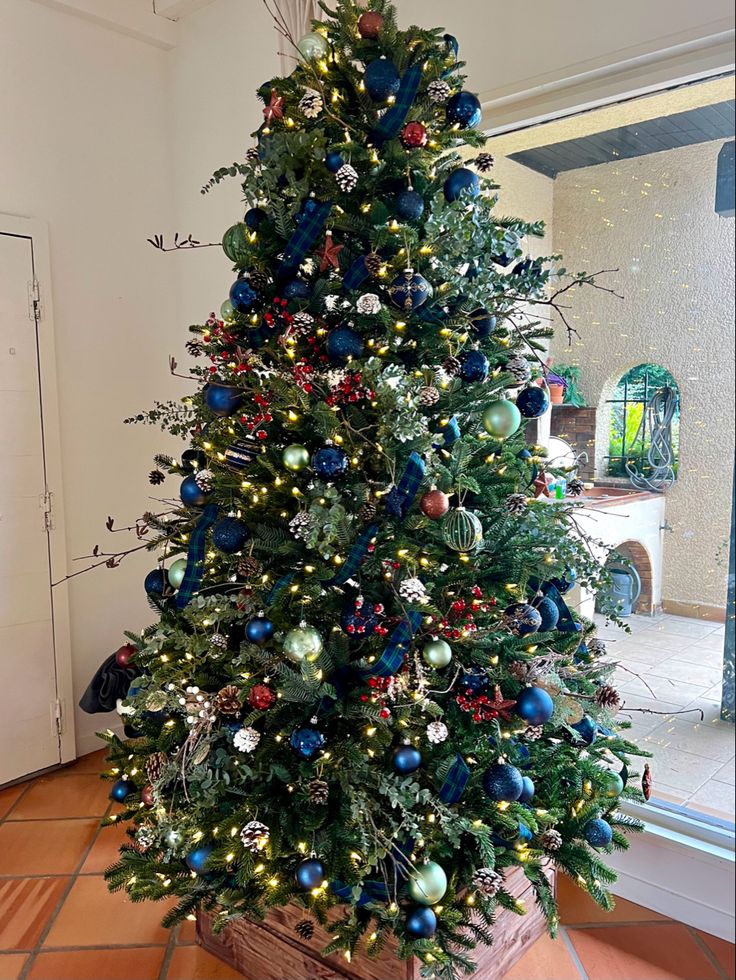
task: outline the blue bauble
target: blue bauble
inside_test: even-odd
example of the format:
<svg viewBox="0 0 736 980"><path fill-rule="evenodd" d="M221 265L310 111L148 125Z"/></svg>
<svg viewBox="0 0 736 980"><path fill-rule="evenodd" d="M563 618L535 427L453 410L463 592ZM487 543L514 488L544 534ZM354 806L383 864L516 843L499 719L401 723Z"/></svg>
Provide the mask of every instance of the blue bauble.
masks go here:
<svg viewBox="0 0 736 980"><path fill-rule="evenodd" d="M564 595L570 591L574 586L577 580L577 575L576 571L568 567L562 576L551 579L550 584L556 587L560 594Z"/></svg>
<svg viewBox="0 0 736 980"><path fill-rule="evenodd" d="M296 868L295 877L297 885L305 891L311 891L321 887L326 878L326 869L322 862L314 858L310 858L301 862Z"/></svg>
<svg viewBox="0 0 736 980"><path fill-rule="evenodd" d="M257 311L262 307L262 303L258 294L252 286L248 279L244 278L240 278L233 283L229 294L229 298L235 310L242 314L248 314Z"/></svg>
<svg viewBox="0 0 736 980"><path fill-rule="evenodd" d="M521 391L516 400L517 407L521 413L526 418L538 418L545 414L550 406L550 401L546 391L542 388L537 386L530 386Z"/></svg>
<svg viewBox="0 0 736 980"><path fill-rule="evenodd" d="M497 323L496 317L483 308L479 308L472 312L470 316L472 330L475 335L483 339L489 337L496 327Z"/></svg>
<svg viewBox="0 0 736 980"><path fill-rule="evenodd" d="M504 610L504 619L514 635L521 637L531 635L539 631L541 624L541 616L535 608L527 603L516 603L511 605Z"/></svg>
<svg viewBox="0 0 736 980"><path fill-rule="evenodd" d="M499 802L515 802L519 800L523 790L523 778L521 772L513 766L501 762L490 767L485 774L483 780L483 787L486 794L493 800Z"/></svg>
<svg viewBox="0 0 736 980"><path fill-rule="evenodd" d="M401 275L397 277L389 288L389 294L394 305L408 313L415 311L424 305L432 294L431 286L425 278L408 268Z"/></svg>
<svg viewBox="0 0 736 980"><path fill-rule="evenodd" d="M468 91L462 91L453 96L447 104L447 120L450 125L458 125L464 128L476 128L482 121L482 109L480 101L476 95Z"/></svg>
<svg viewBox="0 0 736 980"><path fill-rule="evenodd" d="M311 286L303 280L299 279L293 279L284 286L283 293L283 297L288 300L297 299L305 300L310 298L312 293Z"/></svg>
<svg viewBox="0 0 736 980"><path fill-rule="evenodd" d="M342 326L330 332L326 345L329 358L334 364L345 364L351 359L361 358L364 348L364 342L358 333L349 327Z"/></svg>
<svg viewBox="0 0 736 980"><path fill-rule="evenodd" d="M489 370L489 361L486 355L482 351L476 350L470 350L461 355L460 360L461 364L460 373L461 379L467 383L472 383L483 382L488 378Z"/></svg>
<svg viewBox="0 0 736 980"><path fill-rule="evenodd" d="M592 847L599 848L604 848L611 844L613 837L613 832L611 826L604 820L600 818L595 818L587 822L583 829L583 834L585 839Z"/></svg>
<svg viewBox="0 0 736 980"><path fill-rule="evenodd" d="M422 196L417 192L413 190L404 190L398 197L396 203L396 210L399 217L405 221L418 221L422 216L425 210L425 202Z"/></svg>
<svg viewBox="0 0 736 980"><path fill-rule="evenodd" d="M319 730L313 727L303 727L294 731L290 738L290 743L291 747L297 756L304 760L311 760L323 746L325 743L325 738Z"/></svg>
<svg viewBox="0 0 736 980"><path fill-rule="evenodd" d="M215 524L212 534L212 542L218 549L226 554L234 554L241 550L250 537L250 532L247 526L241 521L234 517L227 516L221 519Z"/></svg>
<svg viewBox="0 0 736 980"><path fill-rule="evenodd" d="M530 687L524 689L518 696L515 711L527 724L536 727L547 724L554 715L554 701L547 691L536 687Z"/></svg>
<svg viewBox="0 0 736 980"><path fill-rule="evenodd" d="M205 870L207 863L214 851L214 847L210 845L206 845L197 848L186 855L184 860L189 869L197 874L202 874Z"/></svg>
<svg viewBox="0 0 736 980"><path fill-rule="evenodd" d="M163 569L158 568L149 572L144 581L144 586L145 592L149 595L164 595L168 583L167 578L167 572Z"/></svg>
<svg viewBox="0 0 736 980"><path fill-rule="evenodd" d="M137 787L131 780L119 779L112 784L110 794L110 798L117 802L124 802L128 796L136 792Z"/></svg>
<svg viewBox="0 0 736 980"><path fill-rule="evenodd" d="M245 631L246 638L252 643L259 645L265 644L273 637L275 629L274 624L264 616L260 616L251 620L246 624Z"/></svg>
<svg viewBox="0 0 736 980"><path fill-rule="evenodd" d="M519 802L526 804L531 803L535 793L535 785L531 778L527 776L523 776L522 779L523 786L522 787L522 792L519 798Z"/></svg>
<svg viewBox="0 0 736 980"><path fill-rule="evenodd" d="M466 168L458 168L450 174L445 183L444 188L444 193L448 202L457 202L465 191L471 198L475 198L480 195L481 187L479 177L472 171Z"/></svg>
<svg viewBox="0 0 736 980"><path fill-rule="evenodd" d="M180 489L180 497L185 506L200 507L206 502L207 496L199 487L194 476L188 476L182 483Z"/></svg>
<svg viewBox="0 0 736 980"><path fill-rule="evenodd" d="M248 467L260 454L259 446L254 441L250 441L238 440L225 450L225 463L234 470L242 470Z"/></svg>
<svg viewBox="0 0 736 980"><path fill-rule="evenodd" d="M427 907L416 907L408 913L406 921L406 930L409 936L415 939L430 939L434 937L437 927L437 920L436 915L432 909Z"/></svg>
<svg viewBox="0 0 736 980"><path fill-rule="evenodd" d="M393 765L396 772L402 775L408 775L417 771L422 766L422 755L418 750L408 744L397 749L393 755Z"/></svg>
<svg viewBox="0 0 736 980"><path fill-rule="evenodd" d="M320 205L315 196L310 196L303 200L300 211L296 217L296 223L299 224L307 217L315 213Z"/></svg>
<svg viewBox="0 0 736 980"><path fill-rule="evenodd" d="M364 78L366 89L371 99L377 102L383 102L398 92L401 80L398 70L393 62L383 57L370 63L366 70Z"/></svg>
<svg viewBox="0 0 736 980"><path fill-rule="evenodd" d="M212 413L219 417L228 417L233 415L241 408L244 398L244 393L242 389L227 385L211 382L204 387L204 400L206 405Z"/></svg>
<svg viewBox="0 0 736 980"><path fill-rule="evenodd" d="M311 466L315 473L319 476L329 480L342 475L347 471L349 464L348 456L343 450L333 447L326 447L316 452L312 458L311 462Z"/></svg>
<svg viewBox="0 0 736 980"><path fill-rule="evenodd" d="M490 679L486 671L479 667L473 667L464 671L461 676L459 684L461 691L468 692L474 696L478 696L486 692L490 685Z"/></svg>
<svg viewBox="0 0 736 980"><path fill-rule="evenodd" d="M244 215L244 222L250 231L256 231L267 218L267 213L262 209L257 207L249 209Z"/></svg>
<svg viewBox="0 0 736 980"><path fill-rule="evenodd" d="M519 831L516 843L518 845L527 845L533 840L533 832L523 823L519 823Z"/></svg>
<svg viewBox="0 0 736 980"><path fill-rule="evenodd" d="M586 744L591 745L596 741L598 730L597 724L590 716L584 716L582 720L575 724L571 725L572 729L579 735Z"/></svg>
<svg viewBox="0 0 736 980"><path fill-rule="evenodd" d="M457 60L459 53L459 42L456 37L448 33L446 33L443 37L444 42L449 53Z"/></svg>
<svg viewBox="0 0 736 980"><path fill-rule="evenodd" d="M338 151L329 151L326 156L325 161L325 165L329 172L336 174L345 164L345 159Z"/></svg>
<svg viewBox="0 0 736 980"><path fill-rule="evenodd" d="M539 629L540 632L549 632L555 630L558 624L560 616L559 610L555 602L547 596L534 598L530 604L537 610L542 618L542 622Z"/></svg>

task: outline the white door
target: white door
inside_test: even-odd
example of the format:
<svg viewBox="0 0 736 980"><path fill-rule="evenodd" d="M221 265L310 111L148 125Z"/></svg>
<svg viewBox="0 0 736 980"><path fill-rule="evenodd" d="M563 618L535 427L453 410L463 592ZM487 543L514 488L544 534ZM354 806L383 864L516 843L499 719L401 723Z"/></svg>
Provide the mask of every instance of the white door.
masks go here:
<svg viewBox="0 0 736 980"><path fill-rule="evenodd" d="M55 721L57 689L50 565L50 550L40 376L38 322L29 288L35 280L32 238L4 233L0 226L0 689L3 707L0 713L0 785L62 761L59 728Z"/></svg>

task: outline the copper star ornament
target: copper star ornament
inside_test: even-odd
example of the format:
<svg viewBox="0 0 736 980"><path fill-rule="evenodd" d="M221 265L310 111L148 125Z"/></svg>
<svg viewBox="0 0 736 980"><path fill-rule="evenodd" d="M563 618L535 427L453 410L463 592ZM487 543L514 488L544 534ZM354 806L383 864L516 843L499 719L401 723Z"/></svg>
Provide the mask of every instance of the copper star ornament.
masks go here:
<svg viewBox="0 0 736 980"><path fill-rule="evenodd" d="M339 257L344 247L343 245L335 245L332 236L332 232L326 232L325 242L322 248L315 253L320 260L320 272L324 273L330 268L340 270Z"/></svg>
<svg viewBox="0 0 736 980"><path fill-rule="evenodd" d="M505 699L500 688L497 684L494 690L494 695L493 699L489 701L488 707L506 722L510 722L512 719L510 713L510 709L514 707L517 703L515 700Z"/></svg>
<svg viewBox="0 0 736 980"><path fill-rule="evenodd" d="M274 119L282 119L284 115L284 99L274 90L272 92L269 104L265 106L263 112L266 123L270 125Z"/></svg>

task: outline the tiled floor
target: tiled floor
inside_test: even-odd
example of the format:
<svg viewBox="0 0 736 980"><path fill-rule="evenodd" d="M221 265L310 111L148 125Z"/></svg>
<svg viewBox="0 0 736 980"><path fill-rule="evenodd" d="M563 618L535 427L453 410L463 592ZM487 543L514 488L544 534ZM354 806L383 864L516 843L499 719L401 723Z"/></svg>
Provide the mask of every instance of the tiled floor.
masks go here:
<svg viewBox="0 0 736 980"><path fill-rule="evenodd" d="M110 895L100 873L113 861L123 835L119 828L100 828L99 819L108 809L107 788L95 774L104 765L99 752L54 775L44 776L19 787L0 791L0 980L237 980L241 976L195 945L193 923L187 922L169 935L160 925L163 906L130 903L121 893ZM734 980L734 946L621 900L612 916L606 916L570 882L561 881L560 896L563 926L559 940L538 940L505 980Z"/></svg>
<svg viewBox="0 0 736 980"><path fill-rule="evenodd" d="M712 622L661 614L654 617L632 616L627 621L632 631L629 635L614 627L606 627L600 616L598 635L607 642L609 654L621 663L615 682L628 708L641 708L674 713L661 715L622 711L620 715L633 722L632 738L655 755L651 764L655 782L655 795L711 815L733 819L735 810L734 767L735 740L733 724L720 721L721 683L725 626ZM699 713L673 714L691 708L702 709L705 717L701 723Z"/></svg>

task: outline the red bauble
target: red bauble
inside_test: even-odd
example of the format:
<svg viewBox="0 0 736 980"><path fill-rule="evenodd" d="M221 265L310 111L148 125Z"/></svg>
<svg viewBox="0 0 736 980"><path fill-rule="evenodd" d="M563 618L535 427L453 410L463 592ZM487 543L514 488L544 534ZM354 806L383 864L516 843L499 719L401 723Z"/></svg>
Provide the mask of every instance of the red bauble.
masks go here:
<svg viewBox="0 0 736 980"><path fill-rule="evenodd" d="M248 700L251 707L257 710L265 711L272 707L277 698L276 694L273 689L266 685L261 684L253 687L249 693Z"/></svg>
<svg viewBox="0 0 736 980"><path fill-rule="evenodd" d="M137 649L133 646L127 643L116 651L115 656L116 664L121 667L128 667L137 653Z"/></svg>
<svg viewBox="0 0 736 980"><path fill-rule="evenodd" d="M149 807L154 805L154 795L153 788L150 784L145 786L144 786L141 792L141 800L144 805Z"/></svg>
<svg viewBox="0 0 736 980"><path fill-rule="evenodd" d="M360 34L363 39L370 39L374 40L378 38L383 27L384 23L384 18L380 13L369 11L362 14L358 22L358 29Z"/></svg>
<svg viewBox="0 0 736 980"><path fill-rule="evenodd" d="M410 149L416 149L426 146L428 142L428 133L426 127L421 122L410 122L404 127L401 137L402 142L405 148Z"/></svg>
<svg viewBox="0 0 736 980"><path fill-rule="evenodd" d="M450 508L450 501L448 496L440 490L434 489L423 495L420 501L420 509L424 515L434 520L439 520L447 514Z"/></svg>

